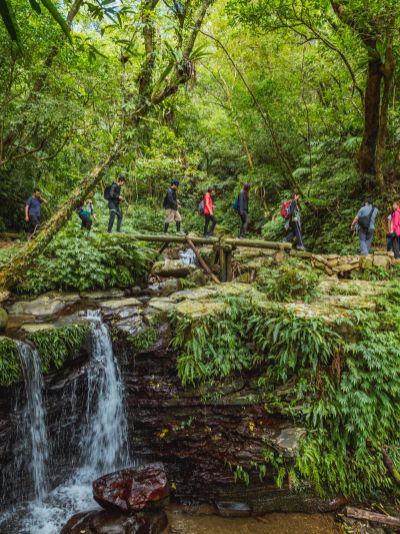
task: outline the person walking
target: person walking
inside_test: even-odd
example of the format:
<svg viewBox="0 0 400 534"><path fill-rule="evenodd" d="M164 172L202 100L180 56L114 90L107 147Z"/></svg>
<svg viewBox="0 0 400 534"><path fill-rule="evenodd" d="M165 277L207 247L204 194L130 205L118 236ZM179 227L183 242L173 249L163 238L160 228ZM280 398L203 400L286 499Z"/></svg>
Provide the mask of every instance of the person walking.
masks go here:
<svg viewBox="0 0 400 534"><path fill-rule="evenodd" d="M239 193L237 200L238 208L238 212L241 222L239 237L241 239L245 238L248 226L249 220L249 193L251 186L249 183L245 183L242 189Z"/></svg>
<svg viewBox="0 0 400 534"><path fill-rule="evenodd" d="M108 233L112 232L115 219L117 217L117 223L116 230L119 234L121 231L121 227L122 223L123 215L120 204L124 199L121 195L121 188L125 185L126 181L126 176L120 175L117 180L117 181L112 184L107 194L108 206L110 211L108 227Z"/></svg>
<svg viewBox="0 0 400 534"><path fill-rule="evenodd" d="M179 203L177 199L177 190L180 184L178 180L172 180L171 185L168 189L165 196L163 204L165 211L164 233L168 233L169 223L175 222L176 226L176 232L180 234L181 228L181 223L182 219L179 210Z"/></svg>
<svg viewBox="0 0 400 534"><path fill-rule="evenodd" d="M364 202L364 206L361 207L353 221L351 227L354 230L358 233L360 245L360 255L366 256L370 253L375 227L375 220L379 210L374 206L371 198L366 198Z"/></svg>
<svg viewBox="0 0 400 534"><path fill-rule="evenodd" d="M300 198L300 194L296 191L291 194L291 199L287 208L287 214L285 217L286 221L285 226L287 233L285 239L286 242L293 242L296 238L296 247L298 250L305 251L303 240L302 231L300 209L299 202Z"/></svg>
<svg viewBox="0 0 400 534"><path fill-rule="evenodd" d="M391 229L390 227L391 233L392 247L394 254L395 259L400 259L400 203L397 201L393 203L393 211L391 217Z"/></svg>
<svg viewBox="0 0 400 534"><path fill-rule="evenodd" d="M25 220L28 224L28 229L29 233L33 235L38 231L41 221L41 204L48 204L48 201L43 198L42 197L41 189L35 188L32 193L32 194L27 200L25 206Z"/></svg>
<svg viewBox="0 0 400 534"><path fill-rule="evenodd" d="M93 222L93 219L96 219L96 216L94 212L94 208L92 200L93 193L92 195L91 193L82 206L78 208L77 212L79 217L81 221L81 229L86 231L86 237L89 237Z"/></svg>
<svg viewBox="0 0 400 534"><path fill-rule="evenodd" d="M205 219L204 232L204 237L212 237L214 234L214 230L217 223L214 213L213 198L215 194L215 190L213 187L209 187L207 192L204 197L204 215ZM210 222L211 222L210 230L208 230Z"/></svg>

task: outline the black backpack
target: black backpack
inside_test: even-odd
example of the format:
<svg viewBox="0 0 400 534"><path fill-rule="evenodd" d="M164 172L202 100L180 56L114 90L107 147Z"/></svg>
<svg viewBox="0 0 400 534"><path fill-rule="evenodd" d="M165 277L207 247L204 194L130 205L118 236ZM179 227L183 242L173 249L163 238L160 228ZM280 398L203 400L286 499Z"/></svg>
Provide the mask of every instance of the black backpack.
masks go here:
<svg viewBox="0 0 400 534"><path fill-rule="evenodd" d="M110 193L112 185L107 185L104 190L104 199L108 201L109 199L110 201Z"/></svg>

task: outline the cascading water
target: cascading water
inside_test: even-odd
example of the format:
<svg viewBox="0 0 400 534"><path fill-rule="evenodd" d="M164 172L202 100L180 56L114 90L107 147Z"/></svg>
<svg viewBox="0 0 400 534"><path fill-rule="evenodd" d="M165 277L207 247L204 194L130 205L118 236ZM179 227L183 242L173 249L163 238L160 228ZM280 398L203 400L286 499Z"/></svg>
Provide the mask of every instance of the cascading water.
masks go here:
<svg viewBox="0 0 400 534"><path fill-rule="evenodd" d="M120 370L113 354L111 338L107 327L101 320L100 314L89 312L87 316L92 328L92 348L91 357L86 370L85 420L80 430L79 455L71 464L76 466L66 479L65 483L48 492L41 501L32 502L0 517L0 532L24 534L58 534L70 516L75 513L96 508L92 495L92 482L96 477L129 465L129 453L127 435L127 422L124 408L123 387ZM38 400L40 404L43 412L43 402Z"/></svg>
<svg viewBox="0 0 400 534"><path fill-rule="evenodd" d="M44 497L47 488L46 475L46 462L48 458L48 443L45 416L43 397L43 388L44 386L40 360L38 352L25 343L18 342L18 347L21 365L25 382L26 398L26 402L24 412L24 418L30 438L30 446L26 447L27 452L30 450L31 461L30 466L34 485L35 497L40 500Z"/></svg>
<svg viewBox="0 0 400 534"><path fill-rule="evenodd" d="M180 259L183 264L188 265L197 265L197 260L196 256L194 252L191 248L187 248L179 253Z"/></svg>

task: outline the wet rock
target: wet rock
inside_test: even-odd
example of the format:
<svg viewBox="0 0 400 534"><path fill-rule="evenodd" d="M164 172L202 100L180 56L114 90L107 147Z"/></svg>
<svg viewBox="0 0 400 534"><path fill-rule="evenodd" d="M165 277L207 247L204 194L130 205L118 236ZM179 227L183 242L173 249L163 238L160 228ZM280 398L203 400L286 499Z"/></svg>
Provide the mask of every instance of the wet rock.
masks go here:
<svg viewBox="0 0 400 534"><path fill-rule="evenodd" d="M231 502L217 501L215 504L217 508L220 515L224 517L249 517L252 512L251 506L246 503L240 502Z"/></svg>
<svg viewBox="0 0 400 534"><path fill-rule="evenodd" d="M6 329L8 321L8 315L7 311L4 308L0 308L0 331Z"/></svg>
<svg viewBox="0 0 400 534"><path fill-rule="evenodd" d="M174 301L169 298L165 297L163 298L154 298L149 301L148 304L149 307L155 309L156 311L163 312L167 312L172 309L175 305ZM147 315L147 310L145 311L146 315Z"/></svg>
<svg viewBox="0 0 400 534"><path fill-rule="evenodd" d="M271 440L271 444L277 451L281 453L286 457L295 457L298 452L301 440L305 437L306 433L305 429L301 427L287 427L280 430Z"/></svg>
<svg viewBox="0 0 400 534"><path fill-rule="evenodd" d="M178 291L178 279L174 278L170 278L159 282L161 283L157 286L159 287L160 294L164 296L168 296L177 291Z"/></svg>
<svg viewBox="0 0 400 534"><path fill-rule="evenodd" d="M11 315L33 315L39 317L45 317L57 314L69 305L76 303L80 298L79 294L70 293L48 293L50 294L45 294L33 300L16 302L10 306L9 310L8 310Z"/></svg>
<svg viewBox="0 0 400 534"><path fill-rule="evenodd" d="M85 291L81 293L81 297L85 299L92 300L97 300L112 299L123 298L125 294L124 290L116 288L107 290L100 291Z"/></svg>
<svg viewBox="0 0 400 534"><path fill-rule="evenodd" d="M176 307L177 312L195 319L209 314L222 312L226 308L226 304L224 302L216 300L206 300L202 301L186 300L188 301L183 301L177 304Z"/></svg>
<svg viewBox="0 0 400 534"><path fill-rule="evenodd" d="M129 297L131 298L115 299L108 300L100 302L100 306L103 308L115 310L123 308L132 307L141 307L142 304L141 301L134 297Z"/></svg>
<svg viewBox="0 0 400 534"><path fill-rule="evenodd" d="M126 469L101 477L93 482L93 494L96 501L103 507L107 509L117 509L125 512L132 511L138 511L149 508L157 508L165 505L167 497L169 496L169 487L166 474L162 463L158 462L134 469Z"/></svg>
<svg viewBox="0 0 400 534"><path fill-rule="evenodd" d="M165 531L168 525L168 519L165 512L151 513L137 513L132 515L128 515L116 512L94 510L90 512L75 514L62 529L60 534L160 534Z"/></svg>
<svg viewBox="0 0 400 534"><path fill-rule="evenodd" d="M50 330L51 330L57 327L54 324L50 323L30 323L26 324L23 324L21 327L22 330L28 333L34 333L39 331Z"/></svg>
<svg viewBox="0 0 400 534"><path fill-rule="evenodd" d="M192 264L186 264L179 260L166 259L165 261L157 262L153 265L152 274L157 276L166 278L173 277L185 277L189 275L192 271L196 270L196 266Z"/></svg>

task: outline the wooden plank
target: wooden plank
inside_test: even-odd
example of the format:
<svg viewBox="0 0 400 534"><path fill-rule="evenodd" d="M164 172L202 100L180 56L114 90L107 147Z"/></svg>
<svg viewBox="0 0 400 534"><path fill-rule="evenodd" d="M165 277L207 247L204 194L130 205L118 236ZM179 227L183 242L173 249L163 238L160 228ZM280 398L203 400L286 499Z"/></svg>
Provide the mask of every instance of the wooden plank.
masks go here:
<svg viewBox="0 0 400 534"><path fill-rule="evenodd" d="M400 527L400 518L392 516L386 515L352 507L346 507L345 511L345 515L351 518L355 519L371 521L372 522L391 526Z"/></svg>
<svg viewBox="0 0 400 534"><path fill-rule="evenodd" d="M192 240L189 236L186 236L186 241L189 246L193 251L196 256L196 257L204 271L208 274L215 283L219 284L220 280L216 277L199 253L194 244Z"/></svg>
<svg viewBox="0 0 400 534"><path fill-rule="evenodd" d="M226 274L226 276L227 282L231 282L233 279L232 257L232 251L233 250L229 249L225 251Z"/></svg>
<svg viewBox="0 0 400 534"><path fill-rule="evenodd" d="M282 242L271 242L262 240L254 239L227 238L224 242L228 245L231 245L237 247L245 247L266 249L279 250L291 250L292 246L290 243Z"/></svg>
<svg viewBox="0 0 400 534"><path fill-rule="evenodd" d="M224 246L222 246L221 245L219 254L220 272L220 278L221 282L226 282L227 278L226 265L226 257L225 253Z"/></svg>

